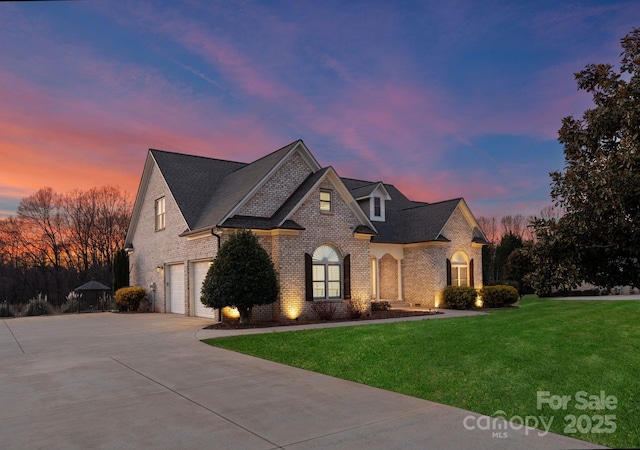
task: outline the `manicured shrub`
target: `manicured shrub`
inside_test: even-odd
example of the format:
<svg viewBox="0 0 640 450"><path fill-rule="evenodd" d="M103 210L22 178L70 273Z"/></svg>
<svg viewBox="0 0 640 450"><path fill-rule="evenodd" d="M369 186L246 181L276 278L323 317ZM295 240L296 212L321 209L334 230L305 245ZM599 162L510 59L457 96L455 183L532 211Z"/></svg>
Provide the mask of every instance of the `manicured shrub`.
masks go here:
<svg viewBox="0 0 640 450"><path fill-rule="evenodd" d="M0 317L15 317L15 312L11 305L10 305L6 303L2 303L1 305L0 303Z"/></svg>
<svg viewBox="0 0 640 450"><path fill-rule="evenodd" d="M145 301L147 294L143 287L135 286L133 287L127 287L118 289L115 294L115 301L117 306L120 311L138 311L141 302Z"/></svg>
<svg viewBox="0 0 640 450"><path fill-rule="evenodd" d="M510 305L518 301L519 297L518 291L515 287L506 285L496 285L492 286L485 286L481 289L480 294L482 297L483 306L491 308L506 306Z"/></svg>
<svg viewBox="0 0 640 450"><path fill-rule="evenodd" d="M313 301L311 307L312 310L320 320L324 320L328 321L333 319L337 310L338 306L338 302L332 301Z"/></svg>
<svg viewBox="0 0 640 450"><path fill-rule="evenodd" d="M274 303L278 299L279 287L274 265L268 253L261 245L256 235L249 230L241 230L231 235L221 246L213 263L210 267L201 288L201 300L204 305L213 308L233 307L238 310L240 317L240 323L250 323L253 306L265 305Z"/></svg>
<svg viewBox="0 0 640 450"><path fill-rule="evenodd" d="M391 308L391 304L387 301L372 301L371 304L371 308L372 312L377 311L387 311Z"/></svg>
<svg viewBox="0 0 640 450"><path fill-rule="evenodd" d="M453 286L447 286L442 293L443 308L454 309L470 309L473 307L477 297L477 292L473 287Z"/></svg>
<svg viewBox="0 0 640 450"><path fill-rule="evenodd" d="M51 305L47 302L46 298L44 299L39 296L37 298L31 299L27 305L24 312L24 316L32 316L49 315L53 314L53 309Z"/></svg>
<svg viewBox="0 0 640 450"><path fill-rule="evenodd" d="M347 310L350 318L355 319L359 318L366 314L369 308L369 301L364 298L358 297L353 297L347 301Z"/></svg>

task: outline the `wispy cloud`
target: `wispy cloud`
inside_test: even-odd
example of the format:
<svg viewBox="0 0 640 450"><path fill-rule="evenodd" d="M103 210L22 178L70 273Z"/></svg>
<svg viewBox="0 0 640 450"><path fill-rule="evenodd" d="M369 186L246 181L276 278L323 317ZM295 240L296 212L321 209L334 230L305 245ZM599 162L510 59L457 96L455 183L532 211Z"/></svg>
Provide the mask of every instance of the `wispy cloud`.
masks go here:
<svg viewBox="0 0 640 450"><path fill-rule="evenodd" d="M335 166L341 175L394 183L415 200L436 201L463 195L482 211L534 207L548 187L548 173L558 161L549 155L560 150L554 142L562 116L581 113L589 104L589 98L576 90L572 74L589 62L617 59L620 38L640 15L630 2L602 3L567 2L551 7L531 3L495 2L416 3L399 6L390 2L318 3L207 2L192 0L185 2L121 2L116 9L108 2L0 5L0 110L0 197L10 198L48 184L61 191L115 183L132 192L136 189L147 148L152 147L244 161L253 160L297 138L303 138L320 161ZM82 28L66 16L65 10L87 19ZM513 136L513 141L501 144L493 136ZM38 13L40 6L53 14Z"/></svg>

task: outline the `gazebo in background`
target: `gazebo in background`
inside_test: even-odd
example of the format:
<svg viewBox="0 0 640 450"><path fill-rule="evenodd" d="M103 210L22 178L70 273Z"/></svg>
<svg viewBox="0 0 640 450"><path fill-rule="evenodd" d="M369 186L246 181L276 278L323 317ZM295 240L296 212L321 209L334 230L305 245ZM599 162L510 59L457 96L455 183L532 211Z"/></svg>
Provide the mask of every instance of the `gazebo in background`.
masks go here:
<svg viewBox="0 0 640 450"><path fill-rule="evenodd" d="M111 293L111 288L94 280L92 280L74 289L75 296L77 303L78 313L82 312L107 311L111 309L112 302Z"/></svg>

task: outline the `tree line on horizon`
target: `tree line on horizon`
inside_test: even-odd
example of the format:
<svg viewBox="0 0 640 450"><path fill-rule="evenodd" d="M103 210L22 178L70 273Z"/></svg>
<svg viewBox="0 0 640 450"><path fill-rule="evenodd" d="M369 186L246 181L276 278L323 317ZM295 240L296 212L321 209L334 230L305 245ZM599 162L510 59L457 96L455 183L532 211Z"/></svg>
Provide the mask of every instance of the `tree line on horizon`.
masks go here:
<svg viewBox="0 0 640 450"><path fill-rule="evenodd" d="M539 217L505 216L500 221L500 229L495 218L479 218L478 222L489 240L489 245L483 247L483 284L507 281L517 282L521 293L529 289L541 295L573 289L584 282L603 287L625 286L640 287L640 28L636 28L621 39L622 51L619 72L609 64L590 64L574 75L579 89L592 95L594 107L586 110L580 118L564 117L559 133L559 141L564 146L565 169L550 173L552 181L551 197L553 204L542 210ZM112 287L114 279L113 262L117 254L121 255L132 209L126 194L111 185L83 191L76 190L62 196L46 186L21 201L15 218L0 219L0 301L25 301L40 293L54 295L60 303L68 293L80 284L93 279Z"/></svg>
<svg viewBox="0 0 640 450"><path fill-rule="evenodd" d="M126 193L113 186L101 186L84 191L74 190L66 194L58 194L50 187L44 187L21 200L15 217L0 219L0 302L21 303L42 294L47 295L50 301L58 305L64 302L69 292L88 281L95 280L114 288L113 260L123 252L124 242L133 206Z"/></svg>

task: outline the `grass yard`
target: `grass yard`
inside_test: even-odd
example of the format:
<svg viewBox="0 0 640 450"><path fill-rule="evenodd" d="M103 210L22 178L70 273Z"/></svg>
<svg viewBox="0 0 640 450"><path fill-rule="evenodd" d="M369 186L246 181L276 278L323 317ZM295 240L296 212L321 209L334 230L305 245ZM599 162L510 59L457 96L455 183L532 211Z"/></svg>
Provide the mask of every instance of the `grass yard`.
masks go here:
<svg viewBox="0 0 640 450"><path fill-rule="evenodd" d="M209 344L329 375L493 416L504 410L504 417L522 416L553 417L551 431L611 447L640 447L640 301L558 301L529 297L521 301L518 308L493 311L487 316L431 320L243 336L206 340ZM586 391L586 400L603 393L617 397L616 409L576 409L584 404L575 394ZM551 395L570 396L566 409L553 410L548 403L537 409L537 391L548 391ZM604 423L598 416L615 415ZM575 415L573 421L566 415Z"/></svg>

